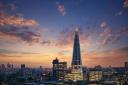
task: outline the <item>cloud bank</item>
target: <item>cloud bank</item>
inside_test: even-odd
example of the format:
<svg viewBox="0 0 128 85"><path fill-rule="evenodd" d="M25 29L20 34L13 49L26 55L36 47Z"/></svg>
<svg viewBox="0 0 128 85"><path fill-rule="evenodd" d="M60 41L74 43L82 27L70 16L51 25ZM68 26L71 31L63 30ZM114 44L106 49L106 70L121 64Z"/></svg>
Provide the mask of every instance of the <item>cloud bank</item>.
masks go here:
<svg viewBox="0 0 128 85"><path fill-rule="evenodd" d="M14 42L22 42L22 41L29 44L38 43L40 42L41 34L40 32L39 34L39 30L42 30L38 28L38 23L37 21L33 19L29 19L25 18L18 13L13 13L13 8L14 9L17 7L13 4L9 4L2 2L0 2L0 40L2 40ZM10 10L12 13L10 13L6 10ZM10 9L11 7L11 11Z"/></svg>

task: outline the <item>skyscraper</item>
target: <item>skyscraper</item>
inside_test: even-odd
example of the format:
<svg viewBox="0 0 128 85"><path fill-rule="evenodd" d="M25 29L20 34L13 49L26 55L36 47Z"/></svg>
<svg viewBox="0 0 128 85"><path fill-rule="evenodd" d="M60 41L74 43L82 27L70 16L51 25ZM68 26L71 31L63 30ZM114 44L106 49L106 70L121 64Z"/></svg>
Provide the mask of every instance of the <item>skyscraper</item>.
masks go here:
<svg viewBox="0 0 128 85"><path fill-rule="evenodd" d="M75 33L74 41L73 54L71 66L71 73L65 76L65 80L83 80L83 73L82 64L80 50L79 36L79 28L76 28Z"/></svg>
<svg viewBox="0 0 128 85"><path fill-rule="evenodd" d="M73 51L72 64L73 68L75 66L82 65L81 60L80 50L79 37L79 28L76 28L75 33L74 44Z"/></svg>

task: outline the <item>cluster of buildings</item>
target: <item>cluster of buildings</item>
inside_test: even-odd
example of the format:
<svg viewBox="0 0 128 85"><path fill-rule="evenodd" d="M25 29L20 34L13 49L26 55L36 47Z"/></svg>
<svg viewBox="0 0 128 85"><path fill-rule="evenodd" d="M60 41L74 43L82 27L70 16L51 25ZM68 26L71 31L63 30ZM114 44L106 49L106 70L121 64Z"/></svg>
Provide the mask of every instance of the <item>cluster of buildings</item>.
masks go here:
<svg viewBox="0 0 128 85"><path fill-rule="evenodd" d="M111 66L107 68L103 68L102 66L98 65L93 68L91 68L83 67L82 64L80 50L79 35L79 31L80 30L76 29L75 34L73 52L73 54L71 66L70 68L67 68L67 62L60 62L57 58L53 60L52 65L54 66L50 69L46 68L45 69L41 67L37 69L34 69L26 68L25 64L22 64L21 67L22 68L16 69L13 71L12 70L12 74L8 75L10 76L9 78L5 71L3 73L3 68L5 68L6 67L2 64L0 67L0 78L3 78L1 79L0 80L0 85L128 85L128 62L125 62L125 63L124 67L111 67ZM11 64L7 65L7 68L13 68L13 65L9 65Z"/></svg>
<svg viewBox="0 0 128 85"><path fill-rule="evenodd" d="M0 69L13 69L13 64L7 63L9 64L4 65L6 64L1 64L0 67Z"/></svg>

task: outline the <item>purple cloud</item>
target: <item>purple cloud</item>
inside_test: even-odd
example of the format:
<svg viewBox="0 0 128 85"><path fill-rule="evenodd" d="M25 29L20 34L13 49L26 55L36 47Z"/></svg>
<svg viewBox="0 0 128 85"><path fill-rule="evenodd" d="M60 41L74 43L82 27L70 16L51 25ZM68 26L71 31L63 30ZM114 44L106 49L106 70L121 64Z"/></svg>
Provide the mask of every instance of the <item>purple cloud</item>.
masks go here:
<svg viewBox="0 0 128 85"><path fill-rule="evenodd" d="M56 5L57 3L57 9L59 13L63 16L67 15L66 14L66 10L64 5L57 2Z"/></svg>

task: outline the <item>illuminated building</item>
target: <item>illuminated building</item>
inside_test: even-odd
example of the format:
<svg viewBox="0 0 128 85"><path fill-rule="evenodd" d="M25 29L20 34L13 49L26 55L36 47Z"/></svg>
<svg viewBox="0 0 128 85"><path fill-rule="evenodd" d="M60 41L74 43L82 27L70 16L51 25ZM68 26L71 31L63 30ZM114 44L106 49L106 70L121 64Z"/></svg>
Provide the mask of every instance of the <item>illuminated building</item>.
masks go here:
<svg viewBox="0 0 128 85"><path fill-rule="evenodd" d="M90 82L100 82L102 79L102 73L103 75L102 70L93 68L94 69L90 69L89 72L88 77Z"/></svg>
<svg viewBox="0 0 128 85"><path fill-rule="evenodd" d="M65 76L65 80L71 80L75 81L79 80L83 80L83 73L82 64L80 50L79 37L79 28L76 28L75 32L74 45L73 50L73 54L71 66L71 73L70 73Z"/></svg>
<svg viewBox="0 0 128 85"><path fill-rule="evenodd" d="M63 80L65 75L66 75L67 71L67 63L65 62L58 62L60 61L56 58L57 59L53 60L52 64L53 62L53 79L56 80Z"/></svg>

